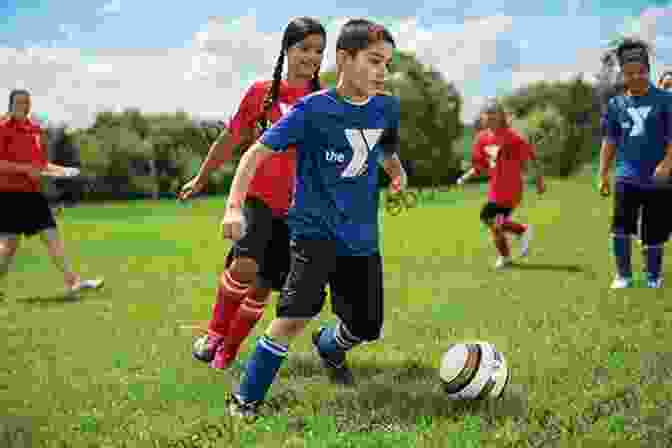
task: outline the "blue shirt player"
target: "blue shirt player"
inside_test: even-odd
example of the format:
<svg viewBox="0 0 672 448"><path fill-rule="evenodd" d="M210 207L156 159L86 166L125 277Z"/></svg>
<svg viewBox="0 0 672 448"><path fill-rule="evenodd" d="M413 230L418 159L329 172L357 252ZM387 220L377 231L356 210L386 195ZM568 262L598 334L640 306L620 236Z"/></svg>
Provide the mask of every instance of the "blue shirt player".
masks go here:
<svg viewBox="0 0 672 448"><path fill-rule="evenodd" d="M637 233L637 221L641 212L641 237L644 250L647 279L647 286L658 289L662 284L661 271L664 244L668 236L669 177L672 166L672 95L652 85L649 79L650 68L647 44L640 41L627 39L618 47L617 54L625 82L625 92L611 99L608 105L605 118L606 135L601 150L600 189L603 195L610 195L609 169L614 157L616 161L615 204L612 226L614 254L616 259L617 275L612 285L615 289L631 287L632 283L631 252L631 237Z"/></svg>
<svg viewBox="0 0 672 448"><path fill-rule="evenodd" d="M379 339L383 321L383 282L378 230L378 164L380 160L392 181L393 192L406 187L406 176L396 153L398 144L399 104L397 99L383 93L385 76L395 46L393 38L385 28L365 20L351 20L343 26L337 44L338 86L334 89L317 92L297 102L289 113L263 134L259 142L245 153L236 172L222 225L225 238L239 239L245 228L240 207L258 160L276 151L282 151L294 144L297 152L297 173L294 203L287 216L291 234L291 267L277 306L277 317L259 340L249 361L239 389L231 397L231 410L234 415L254 418L287 354L290 343L322 309L325 300L323 289L329 283L333 310L340 322L333 328L321 328L313 334L313 343L332 381L345 385L355 384L346 362L346 352L365 341Z"/></svg>

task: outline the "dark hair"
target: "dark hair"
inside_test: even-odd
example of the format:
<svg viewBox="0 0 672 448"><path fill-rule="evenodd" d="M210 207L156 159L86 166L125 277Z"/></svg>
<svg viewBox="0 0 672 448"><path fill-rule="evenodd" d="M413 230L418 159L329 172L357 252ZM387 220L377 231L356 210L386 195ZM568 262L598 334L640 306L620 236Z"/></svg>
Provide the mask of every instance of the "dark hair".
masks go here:
<svg viewBox="0 0 672 448"><path fill-rule="evenodd" d="M260 120L260 124L262 131L267 129L270 125L268 114L274 104L278 99L284 64L285 54L289 48L302 41L310 35L317 34L321 35L326 41L326 31L322 24L317 20L309 17L299 17L289 22L284 31L283 36L281 50L276 63L273 75L273 80L264 100L264 114ZM319 67L311 78L312 89L314 92L321 89L319 74Z"/></svg>
<svg viewBox="0 0 672 448"><path fill-rule="evenodd" d="M621 67L628 62L639 62L645 64L650 70L650 63L649 59L650 55L650 47L646 42L640 39L632 38L624 38L618 46L615 51L619 64ZM627 54L631 52L631 56Z"/></svg>
<svg viewBox="0 0 672 448"><path fill-rule="evenodd" d="M341 29L337 42L336 50L343 50L348 51L351 55L356 56L358 52L364 50L374 43L381 41L387 42L396 48L396 44L392 35L385 27L364 19L351 19Z"/></svg>
<svg viewBox="0 0 672 448"><path fill-rule="evenodd" d="M13 112L12 108L14 100L17 95L23 95L30 96L30 93L25 89L15 89L10 92L9 99L8 113L12 113Z"/></svg>

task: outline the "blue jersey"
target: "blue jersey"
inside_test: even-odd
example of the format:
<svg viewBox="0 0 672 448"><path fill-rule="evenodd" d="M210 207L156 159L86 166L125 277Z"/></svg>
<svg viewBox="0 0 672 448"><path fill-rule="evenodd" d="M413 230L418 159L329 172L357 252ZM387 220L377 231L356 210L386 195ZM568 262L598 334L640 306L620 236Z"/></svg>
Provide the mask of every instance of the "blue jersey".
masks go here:
<svg viewBox="0 0 672 448"><path fill-rule="evenodd" d="M651 186L656 185L653 176L656 166L664 159L667 145L672 144L672 95L651 85L647 94L643 96L636 96L620 95L610 99L604 120L607 141L616 145L616 177L617 181L632 183L642 186Z"/></svg>
<svg viewBox="0 0 672 448"><path fill-rule="evenodd" d="M290 145L296 145L296 184L294 202L288 213L287 220L293 240L336 240L338 255L365 256L379 252L379 232L378 219L379 195L378 162L383 155L396 153L399 140L398 130L400 115L399 100L393 96L373 96L364 104L353 104L338 96L334 88L307 96L297 102L287 114L262 135L261 143L277 151L283 151Z"/></svg>

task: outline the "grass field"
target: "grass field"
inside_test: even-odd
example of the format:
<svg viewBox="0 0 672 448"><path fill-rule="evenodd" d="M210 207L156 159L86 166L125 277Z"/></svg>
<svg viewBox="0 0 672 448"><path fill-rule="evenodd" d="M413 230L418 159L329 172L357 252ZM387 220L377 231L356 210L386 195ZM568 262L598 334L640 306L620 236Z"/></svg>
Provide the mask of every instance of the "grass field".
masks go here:
<svg viewBox="0 0 672 448"><path fill-rule="evenodd" d="M296 342L271 393L285 411L249 426L230 420L224 410L224 396L237 379L241 364L230 373L218 373L191 359L192 333L179 328L181 324L209 319L217 277L229 245L217 237L224 200L213 198L182 205L167 201L85 206L67 210L61 224L77 268L87 276L105 275L106 289L74 301L61 298L62 281L37 239L24 242L9 280L8 300L0 305L0 414L31 417L53 447L152 447L175 446L361 448L385 447L652 446L655 440L671 442L672 354L666 354L671 339L672 295L669 288L609 291L613 271L608 234L611 201L600 198L589 182L549 181L549 193L540 200L532 191L516 216L537 228L530 258L509 270L494 272L494 249L477 219L483 197L478 187L467 187L461 195L423 206L396 217L382 216L386 290L386 322L382 341L353 350L350 360L360 384L355 391L329 385L305 335ZM450 343L474 338L492 341L506 355L513 372L511 388L501 402L460 404L448 402L440 391L436 370L441 354ZM248 351L273 314L270 309L247 343ZM328 307L311 327L333 321ZM641 270L639 251L633 250L634 269ZM670 255L664 269L672 273Z"/></svg>

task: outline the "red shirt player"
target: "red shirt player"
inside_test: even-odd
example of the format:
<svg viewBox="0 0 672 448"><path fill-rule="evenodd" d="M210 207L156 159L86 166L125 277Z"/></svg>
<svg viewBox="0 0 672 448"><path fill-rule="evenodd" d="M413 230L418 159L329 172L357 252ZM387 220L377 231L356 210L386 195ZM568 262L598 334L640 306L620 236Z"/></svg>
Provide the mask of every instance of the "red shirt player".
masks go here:
<svg viewBox="0 0 672 448"><path fill-rule="evenodd" d="M527 140L509 126L505 111L499 103L491 100L483 111L480 117L486 128L478 133L473 146L472 167L457 183L462 184L472 176L485 173L490 177L488 199L480 214L481 221L489 227L499 253L496 267L500 268L512 263L506 233L512 233L521 238L521 257L525 257L528 253L530 243L532 236L532 226L528 224L519 224L510 219L511 213L521 204L523 189L523 173L527 162L536 160L534 148ZM537 178L537 188L540 195L545 189L543 178L540 174Z"/></svg>
<svg viewBox="0 0 672 448"><path fill-rule="evenodd" d="M31 96L27 90L15 90L10 93L10 115L0 120L0 197L4 211L0 223L0 283L7 274L13 258L18 248L21 235L30 236L39 234L47 246L53 262L63 273L67 291L72 294L87 289L96 289L102 286L103 279L83 280L73 271L64 253L63 242L58 232L56 223L46 198L41 191L40 176L67 177L75 176L79 170L49 163L46 156L44 132L38 123L30 118ZM5 292L0 289L0 297Z"/></svg>
<svg viewBox="0 0 672 448"><path fill-rule="evenodd" d="M246 222L246 234L233 247L227 258L227 268L220 276L216 302L208 328L208 334L198 340L193 353L196 359L210 363L212 368L226 369L236 357L241 344L261 317L273 289L280 289L289 270L289 230L285 221L293 196L295 177L295 149L291 148L286 152L277 154L262 161L258 167L242 207ZM247 91L226 129L214 143L198 175L183 187L180 199L186 199L203 188L211 171L231 159L234 149L247 150L270 124L280 119L298 99L322 88L318 75L322 60L327 34L320 22L303 16L290 22L284 32L282 49L276 65L273 80L254 83ZM281 79L285 56L288 63L287 79Z"/></svg>

